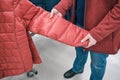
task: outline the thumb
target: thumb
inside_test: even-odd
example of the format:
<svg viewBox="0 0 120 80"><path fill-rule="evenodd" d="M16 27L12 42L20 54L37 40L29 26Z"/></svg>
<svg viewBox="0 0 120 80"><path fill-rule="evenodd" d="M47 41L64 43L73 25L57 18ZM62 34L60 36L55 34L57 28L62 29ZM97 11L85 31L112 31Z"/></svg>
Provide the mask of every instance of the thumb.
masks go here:
<svg viewBox="0 0 120 80"><path fill-rule="evenodd" d="M82 39L81 42L84 42L88 40L89 38L88 34L87 36Z"/></svg>
<svg viewBox="0 0 120 80"><path fill-rule="evenodd" d="M50 16L50 18L52 18L54 14L54 11L51 11Z"/></svg>
<svg viewBox="0 0 120 80"><path fill-rule="evenodd" d="M62 17L62 14L60 13L58 13L58 16Z"/></svg>

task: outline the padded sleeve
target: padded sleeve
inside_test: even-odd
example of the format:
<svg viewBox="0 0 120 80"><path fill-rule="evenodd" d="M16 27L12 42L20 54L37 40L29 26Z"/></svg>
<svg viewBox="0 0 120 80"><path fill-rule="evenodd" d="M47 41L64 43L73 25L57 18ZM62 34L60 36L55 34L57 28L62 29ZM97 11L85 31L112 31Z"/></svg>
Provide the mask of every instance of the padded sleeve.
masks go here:
<svg viewBox="0 0 120 80"><path fill-rule="evenodd" d="M29 25L29 30L34 33L43 35L47 37L58 41L72 46L87 46L88 42L89 41L82 43L80 42L83 37L85 37L88 33L89 32L75 25L64 19L63 18L56 15L52 18L49 18L50 14L50 13L41 8L40 9L40 10L35 16L32 20Z"/></svg>

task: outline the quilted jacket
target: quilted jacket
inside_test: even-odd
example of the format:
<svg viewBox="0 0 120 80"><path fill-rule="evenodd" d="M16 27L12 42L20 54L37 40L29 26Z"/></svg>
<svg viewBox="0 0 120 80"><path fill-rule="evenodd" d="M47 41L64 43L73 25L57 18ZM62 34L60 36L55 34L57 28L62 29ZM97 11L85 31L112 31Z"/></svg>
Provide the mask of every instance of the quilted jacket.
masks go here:
<svg viewBox="0 0 120 80"><path fill-rule="evenodd" d="M48 37L64 43L69 45L76 46L85 46L89 43L88 42L82 43L80 43L80 41L83 37L87 35L88 33L87 31L80 28L67 21L60 17L56 16L54 16L51 20L49 17L50 13L41 8L35 6L28 0L0 0L0 78L16 75L26 72L32 69L32 65L35 63L37 64L41 63L41 60L37 51L30 35L29 36L29 31L33 32L37 34L41 34Z"/></svg>
<svg viewBox="0 0 120 80"><path fill-rule="evenodd" d="M85 29L90 31L90 34L98 41L96 45L93 46L86 50L88 50L109 54L113 54L117 53L117 52L120 48L120 0L85 0L85 16L84 18L85 22L84 20ZM59 11L64 15L65 15L68 9L73 5L74 8L75 4L75 0L62 0L58 3L59 4L54 7Z"/></svg>

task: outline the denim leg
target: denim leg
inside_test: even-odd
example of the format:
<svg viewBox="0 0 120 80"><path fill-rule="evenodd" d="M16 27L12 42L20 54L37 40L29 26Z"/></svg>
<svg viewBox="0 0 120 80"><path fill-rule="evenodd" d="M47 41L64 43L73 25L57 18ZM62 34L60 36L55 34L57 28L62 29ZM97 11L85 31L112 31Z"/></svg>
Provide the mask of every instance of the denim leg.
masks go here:
<svg viewBox="0 0 120 80"><path fill-rule="evenodd" d="M91 73L90 80L102 80L105 72L107 60L108 54L104 54L95 52L90 52L91 56Z"/></svg>
<svg viewBox="0 0 120 80"><path fill-rule="evenodd" d="M77 73L83 71L84 67L85 64L88 56L88 51L83 51L85 50L81 47L77 47L75 48L76 52L76 56L73 66L72 70Z"/></svg>

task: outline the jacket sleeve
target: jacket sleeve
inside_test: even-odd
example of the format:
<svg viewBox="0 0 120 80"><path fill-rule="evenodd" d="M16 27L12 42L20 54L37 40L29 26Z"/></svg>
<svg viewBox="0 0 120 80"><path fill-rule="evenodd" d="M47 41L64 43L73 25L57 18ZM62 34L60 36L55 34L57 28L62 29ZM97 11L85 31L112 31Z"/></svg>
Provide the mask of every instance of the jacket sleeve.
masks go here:
<svg viewBox="0 0 120 80"><path fill-rule="evenodd" d="M52 18L50 20L49 16L50 18L50 13L39 7L37 7L27 0L21 0L21 4L20 5L22 6L22 10L21 11L23 12L20 12L24 15L22 17L24 21L28 27L28 31L29 30L34 33L43 35L50 38L66 44L73 46L86 46L88 42L88 41L84 43L82 43L80 42L83 37L89 33L86 30L82 29L67 21L61 17L60 17L56 15Z"/></svg>
<svg viewBox="0 0 120 80"><path fill-rule="evenodd" d="M113 32L114 32L119 29L120 29L120 0L119 1L114 7L112 10L110 10L100 23L94 28L90 31L91 35L98 41L100 41L106 37Z"/></svg>
<svg viewBox="0 0 120 80"><path fill-rule="evenodd" d="M74 0L62 0L53 8L57 9L61 14L62 12L63 17L64 16L72 5L73 1Z"/></svg>
<svg viewBox="0 0 120 80"><path fill-rule="evenodd" d="M84 43L82 43L80 42L82 38L86 36L88 33L87 31L71 23L63 18L56 15L52 18L49 18L50 14L50 13L41 8L41 9L38 13L33 19L30 23L29 26L30 31L37 34L41 34L50 38L66 44L73 46L86 46L88 42L88 41Z"/></svg>

